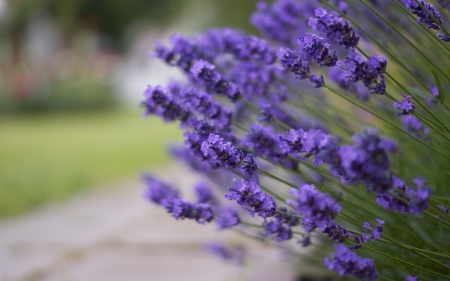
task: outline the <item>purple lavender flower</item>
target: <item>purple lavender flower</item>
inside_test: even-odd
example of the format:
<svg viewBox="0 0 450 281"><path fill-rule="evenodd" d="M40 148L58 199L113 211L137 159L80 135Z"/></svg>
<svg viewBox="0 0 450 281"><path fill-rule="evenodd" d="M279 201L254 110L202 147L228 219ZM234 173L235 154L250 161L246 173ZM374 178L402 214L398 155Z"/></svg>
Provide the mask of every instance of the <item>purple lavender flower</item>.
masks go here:
<svg viewBox="0 0 450 281"><path fill-rule="evenodd" d="M383 226L385 221L380 219L376 218L377 224L375 228L373 230L368 222L364 222L364 230L371 231L371 235L368 237L366 236L362 238L363 241L367 241L368 239L375 240L380 239L382 236L383 230Z"/></svg>
<svg viewBox="0 0 450 281"><path fill-rule="evenodd" d="M302 184L296 189L291 189L290 194L296 200L287 200L288 204L296 208L297 214L302 214L304 218L310 221L316 226L321 227L332 225L335 217L341 210L341 206L328 194L317 191L314 185Z"/></svg>
<svg viewBox="0 0 450 281"><path fill-rule="evenodd" d="M267 221L263 223L264 229L264 234L270 238L276 240L277 242L281 242L285 240L288 240L292 238L292 232L291 227L295 226L299 224L299 219L292 215L296 215L292 211L288 211L285 207L280 207L279 210L285 213L278 212L274 215L275 220ZM291 215L285 214L286 213L290 213Z"/></svg>
<svg viewBox="0 0 450 281"><path fill-rule="evenodd" d="M255 98L264 96L276 102L286 99L287 92L286 87L278 78L283 74L277 65L262 65L259 63L251 61L245 61L243 62L238 62L234 64L228 69L227 78L238 86L247 100L254 100Z"/></svg>
<svg viewBox="0 0 450 281"><path fill-rule="evenodd" d="M415 103L411 102L411 96L407 96L403 94L402 95L404 99L400 103L396 101L393 103L393 107L402 111L395 113L399 116L402 115L406 115L413 114L414 112L414 104Z"/></svg>
<svg viewBox="0 0 450 281"><path fill-rule="evenodd" d="M208 120L212 120L216 126L221 128L226 127L230 125L232 113L229 109L223 106L218 102L214 101L212 96L205 92L200 91L192 87L189 87L184 89L177 89L179 92L179 96L182 100L183 104L189 107L190 111L198 113L201 116Z"/></svg>
<svg viewBox="0 0 450 281"><path fill-rule="evenodd" d="M263 223L264 230L263 234L271 239L278 241L276 242L281 242L286 240L290 240L292 237L292 232L291 228L287 225L282 223L282 222L276 220L274 221L267 221Z"/></svg>
<svg viewBox="0 0 450 281"><path fill-rule="evenodd" d="M213 242L205 245L205 249L209 251L223 259L229 261L234 262L239 265L243 265L245 257L245 249L239 246L230 247L225 245L225 244L217 242Z"/></svg>
<svg viewBox="0 0 450 281"><path fill-rule="evenodd" d="M321 232L325 234L330 238L338 243L342 243L347 239L349 238L349 234L346 229L346 228L338 224L332 223L333 224L322 226L320 229Z"/></svg>
<svg viewBox="0 0 450 281"><path fill-rule="evenodd" d="M301 221L303 229L308 233L308 235L317 228L317 225L314 224L314 222L308 219L304 219Z"/></svg>
<svg viewBox="0 0 450 281"><path fill-rule="evenodd" d="M174 218L179 219L189 219L196 220L199 224L203 224L206 222L211 222L214 218L214 214L209 204L205 203L193 203L179 198L175 198L167 203L165 207L169 213L171 213Z"/></svg>
<svg viewBox="0 0 450 281"><path fill-rule="evenodd" d="M356 146L345 145L340 148L339 153L341 164L344 169L347 176L353 182L357 182L362 181L368 189L372 190L376 193L381 193L388 189L391 185L391 178L387 171L390 166L389 159L387 153L387 148L392 150L395 149L395 145L392 145L391 141L379 137L377 129L367 128L362 130L359 134L354 135L352 138L356 145Z"/></svg>
<svg viewBox="0 0 450 281"><path fill-rule="evenodd" d="M356 253L351 251L344 246L340 244L335 245L336 252L331 260L325 257L324 262L328 269L335 271L342 276L351 275L362 280L371 281L376 280L378 276L372 259L364 258L360 258Z"/></svg>
<svg viewBox="0 0 450 281"><path fill-rule="evenodd" d="M450 36L446 35L447 34L442 34L438 33L437 35L439 39L445 42L450 42Z"/></svg>
<svg viewBox="0 0 450 281"><path fill-rule="evenodd" d="M234 200L246 210L253 216L257 214L265 219L268 217L274 216L276 212L276 205L273 196L267 194L262 191L259 186L255 181L249 181L241 180L240 182L235 179L233 179L235 186L229 188L229 192L225 193L225 198L229 200Z"/></svg>
<svg viewBox="0 0 450 281"><path fill-rule="evenodd" d="M417 281L417 277L409 275L409 276L406 277L405 281Z"/></svg>
<svg viewBox="0 0 450 281"><path fill-rule="evenodd" d="M412 135L423 140L426 140L429 133L429 129L423 126L419 119L413 115L406 115L401 118L402 125L403 129Z"/></svg>
<svg viewBox="0 0 450 281"><path fill-rule="evenodd" d="M185 37L180 35L173 35L170 39L172 45L172 49L167 48L160 43L159 42L156 44L154 52L151 53L152 56L155 56L161 59L171 66L177 66L185 72L189 72L191 67L194 60L202 59L206 56L195 46L195 44Z"/></svg>
<svg viewBox="0 0 450 281"><path fill-rule="evenodd" d="M143 197L148 200L155 203L165 207L168 202L176 198L179 198L179 192L172 187L163 183L160 181L150 176L144 176L144 180L147 186L147 187L143 193Z"/></svg>
<svg viewBox="0 0 450 281"><path fill-rule="evenodd" d="M209 185L203 182L199 182L194 186L194 190L197 198L197 203L208 203L213 204L217 201L213 194L213 193Z"/></svg>
<svg viewBox="0 0 450 281"><path fill-rule="evenodd" d="M324 39L314 34L309 34L307 37L301 36L298 39L298 43L306 56L315 61L321 66L335 66L338 59L336 55L336 51L330 51L330 45L322 42Z"/></svg>
<svg viewBox="0 0 450 281"><path fill-rule="evenodd" d="M417 0L405 0L405 7L410 10L412 14L414 14L418 16L418 18L417 22L420 23L424 23L428 28L429 29L433 29L440 30L440 25L436 24L432 17L415 1ZM431 14L432 14L435 19L441 24L443 23L441 19L440 15L436 10L435 12L434 6L421 0L418 0L421 5Z"/></svg>
<svg viewBox="0 0 450 281"><path fill-rule="evenodd" d="M386 70L387 62L385 57L381 56L370 56L369 59L365 60L359 55L354 52L352 49L349 54L345 58L344 62L338 62L337 65L341 67L345 67L346 71L343 77L347 82L354 82L362 81L363 85L368 89L371 94L376 94L383 95L386 89L385 82L384 74L383 74Z"/></svg>
<svg viewBox="0 0 450 281"><path fill-rule="evenodd" d="M226 206L225 207L221 207L216 210L216 213L215 220L217 224L219 229L223 229L227 228L229 229L239 224L240 223L240 219L237 212L235 208Z"/></svg>
<svg viewBox="0 0 450 281"><path fill-rule="evenodd" d="M290 50L291 49L284 48L280 48L277 52L278 57L279 61L286 71L289 71L293 73L297 79L304 79L308 78L310 71L309 65L307 61L303 61L297 56L295 52Z"/></svg>
<svg viewBox="0 0 450 281"><path fill-rule="evenodd" d="M398 178L393 177L393 183L391 189L377 195L377 204L386 209L396 211L402 214L408 213L411 215L418 215L422 214L424 210L428 209L428 201L431 194L431 189L423 186L423 182L416 179L415 182L418 188L414 191L411 187L408 187L404 181Z"/></svg>
<svg viewBox="0 0 450 281"><path fill-rule="evenodd" d="M258 115L257 120L262 123L268 124L273 121L274 117L271 109L271 105L267 103L264 104L260 106L261 110L260 115Z"/></svg>
<svg viewBox="0 0 450 281"><path fill-rule="evenodd" d="M232 169L238 166L242 161L244 156L244 152L234 146L233 146L231 142L227 142L222 138L218 135L210 134L208 138L201 146L201 150L205 157L211 157L222 165L228 169Z"/></svg>
<svg viewBox="0 0 450 281"><path fill-rule="evenodd" d="M182 124L187 123L189 118L192 114L189 110L180 104L176 101L166 92L165 92L161 86L154 87L148 86L144 94L146 98L142 103L145 108L144 117L150 114L154 114L163 118L166 122L171 121L179 120Z"/></svg>
<svg viewBox="0 0 450 281"><path fill-rule="evenodd" d="M317 5L308 1L282 0L277 0L271 5L264 2L259 2L257 5L257 10L251 17L251 23L263 34L267 37L275 41L282 43L283 45L293 47L295 43L295 38L297 34L303 34L306 28L301 24L305 18L313 13L314 9Z"/></svg>
<svg viewBox="0 0 450 281"><path fill-rule="evenodd" d="M268 126L264 127L257 123L255 123L250 126L249 131L241 141L242 146L250 150L254 151L256 155L262 155L268 157L275 162L279 162L287 158L287 154L283 152L280 146L280 141L276 136L272 128Z"/></svg>
<svg viewBox="0 0 450 281"><path fill-rule="evenodd" d="M350 93L354 94L357 98L363 101L367 101L370 97L370 95L368 91L364 89L364 87L359 84L354 83L350 83L344 78L346 72L340 68L338 67L333 67L329 69L329 78L336 83L337 83L340 88L344 89L346 93Z"/></svg>
<svg viewBox="0 0 450 281"><path fill-rule="evenodd" d="M229 81L225 79L218 73L214 70L215 66L208 62L203 60L198 60L193 63L190 72L196 81L208 87L217 93L222 94L228 97L231 101L235 101L240 98L241 94L235 85Z"/></svg>
<svg viewBox="0 0 450 281"><path fill-rule="evenodd" d="M319 76L321 77L318 77L314 75L310 75L309 78L311 82L315 84L314 88L320 88L325 86L325 84L324 79L322 75Z"/></svg>
<svg viewBox="0 0 450 281"><path fill-rule="evenodd" d="M310 17L308 23L309 26L314 30L318 30L326 37L331 41L336 43L340 45L343 45L347 48L356 47L360 38L356 34L354 28L350 27L349 22L341 18L336 17L322 8L317 8L315 11L315 17Z"/></svg>
<svg viewBox="0 0 450 281"><path fill-rule="evenodd" d="M244 176L251 178L251 177L255 176L256 171L257 169L257 165L254 160L254 158L252 154L246 154L241 163L240 168Z"/></svg>

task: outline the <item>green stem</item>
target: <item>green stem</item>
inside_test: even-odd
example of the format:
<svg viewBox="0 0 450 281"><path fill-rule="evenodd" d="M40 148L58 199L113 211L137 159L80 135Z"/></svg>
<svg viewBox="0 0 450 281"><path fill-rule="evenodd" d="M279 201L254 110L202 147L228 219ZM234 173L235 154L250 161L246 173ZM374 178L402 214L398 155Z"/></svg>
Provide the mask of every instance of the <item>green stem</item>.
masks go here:
<svg viewBox="0 0 450 281"><path fill-rule="evenodd" d="M387 24L400 36L413 48L424 58L432 65L441 72L441 74L445 76L450 82L450 77L448 76L439 68L416 46L407 38L399 31L388 21L383 17L375 10L362 0L359 0L362 4L372 11L375 14L383 21Z"/></svg>
<svg viewBox="0 0 450 281"><path fill-rule="evenodd" d="M362 247L365 248L369 250L379 254L395 260L402 263L416 268L430 273L435 275L439 276L448 280L450 280L450 278L449 277L439 273L419 266L402 260L387 254L367 246Z"/></svg>
<svg viewBox="0 0 450 281"><path fill-rule="evenodd" d="M396 125L384 118L370 110L358 104L350 99L346 97L342 94L338 93L336 90L329 88L324 88L326 89L351 103L360 108L377 117L388 124L400 131L401 131L413 139L429 148L444 157L450 160L450 157L446 155L438 150L432 147L423 141L412 135Z"/></svg>
<svg viewBox="0 0 450 281"><path fill-rule="evenodd" d="M435 115L428 107L424 104L412 93L408 90L391 75L389 73L385 72L386 75L391 79L400 87L406 92L410 95L412 96L413 100L417 102L425 111L437 121L448 131L450 131L450 128Z"/></svg>
<svg viewBox="0 0 450 281"><path fill-rule="evenodd" d="M279 181L287 185L292 187L296 187L296 185L292 183L286 181L270 173L269 173L266 171L258 167L257 169L262 173L267 176L271 178Z"/></svg>

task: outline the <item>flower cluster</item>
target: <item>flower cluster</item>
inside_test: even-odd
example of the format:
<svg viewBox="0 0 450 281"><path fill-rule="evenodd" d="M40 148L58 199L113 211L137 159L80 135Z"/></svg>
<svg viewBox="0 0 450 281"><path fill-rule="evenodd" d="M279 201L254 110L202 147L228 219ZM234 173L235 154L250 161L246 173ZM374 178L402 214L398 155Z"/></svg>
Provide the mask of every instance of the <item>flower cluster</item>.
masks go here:
<svg viewBox="0 0 450 281"><path fill-rule="evenodd" d="M181 70L185 82L170 82L167 87L149 86L144 93L144 115L155 115L167 122L176 122L184 132L184 143L171 149L173 155L206 179L194 186L194 201L185 200L177 190L151 177L146 177L147 187L143 197L163 207L176 219L191 219L201 224L215 222L217 229L238 231L259 240L271 240L291 254L319 241L322 248L334 243L334 249L307 252L337 274L364 280L424 280L445 279L448 273L442 260L449 256L450 243L445 234L449 227L448 178L450 115L448 96L450 86L448 48L443 42L450 42L450 36L444 26L437 9L423 0L404 0L405 6L390 0L368 1L341 0L319 1L293 0L275 0L270 4L260 1L250 21L267 39L228 28L210 29L192 38L176 35L171 38L168 47L158 42L152 55ZM210 249L228 260L239 260L242 253L215 243ZM423 25L411 24L412 12ZM438 37L429 29L443 29Z"/></svg>
<svg viewBox="0 0 450 281"><path fill-rule="evenodd" d="M335 245L336 252L332 260L328 258L324 259L325 264L329 269L337 272L340 276L350 275L355 277L361 280L371 281L376 280L378 275L374 265L372 259L358 257L357 254L351 251L344 246L339 244Z"/></svg>

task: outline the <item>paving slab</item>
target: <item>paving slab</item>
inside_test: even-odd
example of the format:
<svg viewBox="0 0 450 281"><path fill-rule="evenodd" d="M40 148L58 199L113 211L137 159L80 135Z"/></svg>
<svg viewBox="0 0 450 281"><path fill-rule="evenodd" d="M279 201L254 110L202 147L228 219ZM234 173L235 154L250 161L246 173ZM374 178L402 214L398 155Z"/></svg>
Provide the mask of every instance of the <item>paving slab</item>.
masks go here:
<svg viewBox="0 0 450 281"><path fill-rule="evenodd" d="M213 225L199 225L192 221L177 221L170 217L163 209L148 203L140 196L145 186L139 179L116 182L111 186L83 194L65 202L55 203L19 217L0 222L0 281L42 281L65 280L69 281L162 280L206 281L213 280L271 280L290 281L295 279L295 275L280 258L279 253L271 247L265 247L250 241L247 245L265 257L243 267L225 263L202 249L203 243L218 239L234 242L243 239L230 232L218 232ZM181 167L171 166L159 169L154 173L167 181L178 185L185 192L197 179L188 170Z"/></svg>

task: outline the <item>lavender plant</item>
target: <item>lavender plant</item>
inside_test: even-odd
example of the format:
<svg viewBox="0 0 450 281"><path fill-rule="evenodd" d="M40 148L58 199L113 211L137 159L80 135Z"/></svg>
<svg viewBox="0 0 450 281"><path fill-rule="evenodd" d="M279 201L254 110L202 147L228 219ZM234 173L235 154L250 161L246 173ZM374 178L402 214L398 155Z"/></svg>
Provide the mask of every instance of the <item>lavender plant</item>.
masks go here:
<svg viewBox="0 0 450 281"><path fill-rule="evenodd" d="M167 122L178 122L184 133L184 143L171 149L172 155L214 184L201 183L193 187L197 200L187 200L174 188L150 176L146 177L148 188L143 197L167 210L175 219L190 219L202 224L215 223L220 230L234 230L259 239L271 241L292 256L328 269L331 273L363 280L450 280L450 110L448 103L450 84L450 35L445 27L448 3L439 2L443 9L421 0L361 0L335 1L277 0L272 3L260 2L250 20L265 38L230 29L210 29L192 38L174 34L169 44L158 43L151 55L184 72L185 79L165 86L149 86L144 93L145 115L157 115ZM230 259L234 255L215 243L213 249ZM299 253L302 246L310 249L306 257Z"/></svg>

